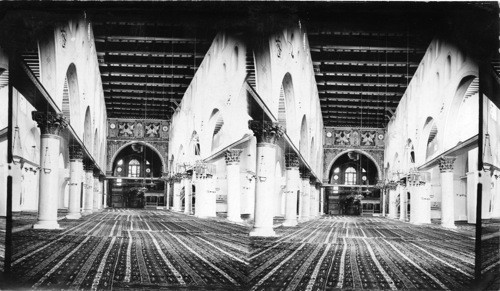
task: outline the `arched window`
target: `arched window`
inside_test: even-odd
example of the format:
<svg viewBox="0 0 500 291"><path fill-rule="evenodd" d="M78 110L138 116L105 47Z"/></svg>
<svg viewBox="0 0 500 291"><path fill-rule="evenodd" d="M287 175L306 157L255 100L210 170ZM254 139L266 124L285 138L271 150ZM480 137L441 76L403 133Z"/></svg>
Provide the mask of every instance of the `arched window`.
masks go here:
<svg viewBox="0 0 500 291"><path fill-rule="evenodd" d="M138 160L134 159L129 162L129 166L128 177L139 177L140 175L140 163Z"/></svg>
<svg viewBox="0 0 500 291"><path fill-rule="evenodd" d="M348 185L355 185L356 183L356 170L352 167L350 167L345 170L345 184Z"/></svg>

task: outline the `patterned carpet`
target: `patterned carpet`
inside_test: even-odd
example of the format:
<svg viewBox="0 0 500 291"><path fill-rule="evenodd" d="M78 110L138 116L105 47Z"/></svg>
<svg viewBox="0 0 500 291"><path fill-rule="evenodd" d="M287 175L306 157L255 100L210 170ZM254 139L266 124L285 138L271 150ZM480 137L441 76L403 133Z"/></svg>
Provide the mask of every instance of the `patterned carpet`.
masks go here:
<svg viewBox="0 0 500 291"><path fill-rule="evenodd" d="M229 223L220 218L202 219L162 210L110 209L75 221L59 220L64 229L55 231L25 230L14 233L14 286L23 289L78 290L108 290L115 289L152 290L341 290L467 290L473 278L474 250L473 232L462 229L451 231L436 225L419 226L383 218L338 216L330 216L304 223L292 228L276 227L278 236L274 238L248 238L248 226Z"/></svg>
<svg viewBox="0 0 500 291"><path fill-rule="evenodd" d="M248 228L215 220L204 220L166 211L130 210L115 210L111 209L74 221L61 220L60 224L65 229L57 231L25 230L14 234L13 272L19 288L56 289L126 289L131 288L154 289L223 289L232 290L241 289L247 279L248 264L246 260L248 256Z"/></svg>
<svg viewBox="0 0 500 291"><path fill-rule="evenodd" d="M335 216L324 218L306 223L294 228L277 228L279 238L252 238L252 251L249 258L251 265L249 281L250 290L336 290L340 289L355 290L400 290L404 289L421 290L463 290L473 280L474 242L471 235L460 232L448 231L436 226L417 226L381 218Z"/></svg>

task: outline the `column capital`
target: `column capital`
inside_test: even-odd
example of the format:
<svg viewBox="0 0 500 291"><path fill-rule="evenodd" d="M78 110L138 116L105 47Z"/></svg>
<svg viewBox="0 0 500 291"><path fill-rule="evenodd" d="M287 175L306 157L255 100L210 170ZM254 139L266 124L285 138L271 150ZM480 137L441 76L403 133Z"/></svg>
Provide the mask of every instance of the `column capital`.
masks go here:
<svg viewBox="0 0 500 291"><path fill-rule="evenodd" d="M181 181L183 177L184 176L180 173L177 173L172 176L172 180L175 184L176 183L182 182Z"/></svg>
<svg viewBox="0 0 500 291"><path fill-rule="evenodd" d="M226 151L225 158L226 165L235 165L239 164L240 160L240 155L242 151L241 149L229 149Z"/></svg>
<svg viewBox="0 0 500 291"><path fill-rule="evenodd" d="M73 144L69 146L69 154L70 160L82 160L83 158L83 151L80 145L76 144Z"/></svg>
<svg viewBox="0 0 500 291"><path fill-rule="evenodd" d="M454 167L454 161L457 159L454 157L443 157L439 159L439 165L440 171L441 173L448 172L452 172Z"/></svg>
<svg viewBox="0 0 500 291"><path fill-rule="evenodd" d="M185 173L182 173L182 179L190 179L192 176L192 171L191 173L187 172L183 172Z"/></svg>
<svg viewBox="0 0 500 291"><path fill-rule="evenodd" d="M301 172L300 175L301 179L305 180L309 180L311 175L310 172Z"/></svg>
<svg viewBox="0 0 500 291"><path fill-rule="evenodd" d="M253 131L257 139L257 143L265 143L276 144L277 140L285 133L282 127L279 123L275 123L267 121L250 120L248 123L249 128Z"/></svg>
<svg viewBox="0 0 500 291"><path fill-rule="evenodd" d="M295 153L289 153L285 154L285 161L286 169L298 169L300 165L298 155Z"/></svg>
<svg viewBox="0 0 500 291"><path fill-rule="evenodd" d="M32 119L37 122L38 126L41 130L41 134L50 134L59 135L62 129L66 128L68 125L66 118L61 114L54 113L50 112L36 111L32 111Z"/></svg>
<svg viewBox="0 0 500 291"><path fill-rule="evenodd" d="M85 172L93 172L94 166L93 162L89 159L83 159L83 167Z"/></svg>

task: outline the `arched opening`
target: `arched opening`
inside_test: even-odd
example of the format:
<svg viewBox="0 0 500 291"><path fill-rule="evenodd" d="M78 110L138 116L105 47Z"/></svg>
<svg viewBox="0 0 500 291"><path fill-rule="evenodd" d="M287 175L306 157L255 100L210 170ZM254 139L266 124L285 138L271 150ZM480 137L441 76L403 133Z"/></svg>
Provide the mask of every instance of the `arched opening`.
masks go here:
<svg viewBox="0 0 500 291"><path fill-rule="evenodd" d="M91 146L92 144L92 123L90 111L90 107L87 107L85 115L84 128L83 144L87 147L88 150Z"/></svg>
<svg viewBox="0 0 500 291"><path fill-rule="evenodd" d="M98 158L99 156L99 141L97 128L94 133L93 153L95 161L98 163L100 162Z"/></svg>
<svg viewBox="0 0 500 291"><path fill-rule="evenodd" d="M426 123L424 126L424 134L427 133L428 139L427 137L426 144L426 155L425 157L427 161L430 157L431 157L437 152L438 148L438 142L437 137L438 131L437 126L434 121L430 116L426 121Z"/></svg>
<svg viewBox="0 0 500 291"><path fill-rule="evenodd" d="M312 169L316 168L315 167L315 161L314 159L315 155L314 153L315 149L315 145L314 136L311 140L310 149L309 162Z"/></svg>
<svg viewBox="0 0 500 291"><path fill-rule="evenodd" d="M112 165L112 174L113 178L110 180L112 192L111 193L112 198L111 201L112 207L122 207L141 208L155 206L164 206L165 202L163 196L164 184L161 178L162 168L163 166L161 156L151 147L142 143L131 143L119 151L116 155Z"/></svg>
<svg viewBox="0 0 500 291"><path fill-rule="evenodd" d="M294 135L293 129L293 125L295 116L295 101L293 85L292 79L290 74L286 73L281 83L279 99L278 106L278 121L280 125L284 128L289 135Z"/></svg>
<svg viewBox="0 0 500 291"><path fill-rule="evenodd" d="M376 213L380 212L380 190L375 187L379 177L379 170L372 158L358 151L349 151L342 154L335 159L329 171L329 181L331 185L326 192L329 197L327 199L329 202L328 207L333 209L328 209L327 213L334 213L350 215L358 215L363 213L363 211L367 212Z"/></svg>
<svg viewBox="0 0 500 291"><path fill-rule="evenodd" d="M73 124L77 124L80 120L80 95L79 91L78 78L77 74L76 67L72 62L68 68L66 74L63 86L62 111L63 115L65 116L69 124L73 118Z"/></svg>
<svg viewBox="0 0 500 291"><path fill-rule="evenodd" d="M224 124L224 121L222 116L219 110L218 109L214 109L211 115L211 117L208 123L214 127L214 129L212 133L212 138L211 151L213 151L219 147L221 142L221 138L222 134L221 135L221 130Z"/></svg>
<svg viewBox="0 0 500 291"><path fill-rule="evenodd" d="M469 75L463 78L462 78L457 87L455 94L451 103L450 109L447 115L446 123L444 131L444 139L445 147L448 148L455 146L459 142L464 141L477 134L478 124L478 104L479 78L473 75Z"/></svg>
<svg viewBox="0 0 500 291"><path fill-rule="evenodd" d="M308 146L307 144L308 140L308 132L306 116L304 115L302 119L301 126L300 136L299 149L300 153L306 158L307 158L306 155L308 152L306 150Z"/></svg>
<svg viewBox="0 0 500 291"><path fill-rule="evenodd" d="M190 146L191 150L191 154L195 156L195 157L199 156L200 154L200 146L199 137L196 131L193 131L192 135L191 136L191 144ZM196 159L198 158L194 158Z"/></svg>

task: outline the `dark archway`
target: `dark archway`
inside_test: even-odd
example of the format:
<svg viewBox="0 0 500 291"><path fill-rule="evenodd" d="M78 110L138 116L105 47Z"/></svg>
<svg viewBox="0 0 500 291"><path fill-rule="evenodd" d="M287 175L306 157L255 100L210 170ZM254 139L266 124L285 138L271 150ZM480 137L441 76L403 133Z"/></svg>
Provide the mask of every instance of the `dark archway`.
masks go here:
<svg viewBox="0 0 500 291"><path fill-rule="evenodd" d="M110 180L112 192L112 207L127 207L140 208L150 206L164 206L165 202L164 195L164 183L161 179L163 164L161 158L155 150L145 144L139 143L132 143L119 151L116 156L112 165L112 174L113 178Z"/></svg>

